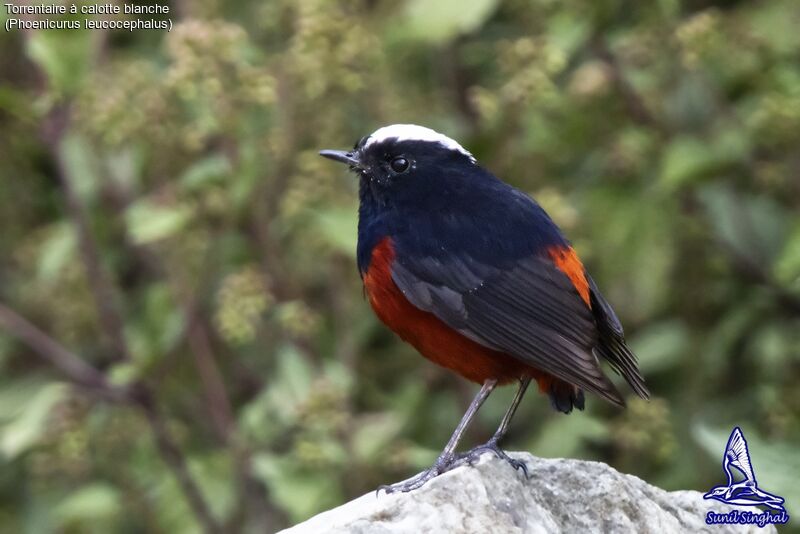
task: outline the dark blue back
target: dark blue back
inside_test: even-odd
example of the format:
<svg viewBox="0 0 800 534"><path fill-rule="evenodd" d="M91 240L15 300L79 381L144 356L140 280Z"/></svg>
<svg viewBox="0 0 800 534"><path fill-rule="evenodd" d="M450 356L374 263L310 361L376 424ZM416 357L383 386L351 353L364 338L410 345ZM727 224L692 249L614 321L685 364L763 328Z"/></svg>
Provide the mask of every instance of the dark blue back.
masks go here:
<svg viewBox="0 0 800 534"><path fill-rule="evenodd" d="M362 177L360 187L359 234L357 256L359 269L362 274L368 269L372 249L384 236L392 237L398 258L464 256L484 264L500 267L511 265L520 258L541 252L548 246L566 245L567 241L545 211L531 198L460 155L454 155L449 162L429 161L422 155L414 172L402 177L403 183L379 184Z"/></svg>

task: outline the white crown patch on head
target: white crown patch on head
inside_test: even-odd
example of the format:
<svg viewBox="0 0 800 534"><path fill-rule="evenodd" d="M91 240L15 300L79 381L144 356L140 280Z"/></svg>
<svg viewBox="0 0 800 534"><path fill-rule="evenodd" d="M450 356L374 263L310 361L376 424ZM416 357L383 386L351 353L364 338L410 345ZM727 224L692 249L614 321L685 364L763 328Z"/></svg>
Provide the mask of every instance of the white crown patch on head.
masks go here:
<svg viewBox="0 0 800 534"><path fill-rule="evenodd" d="M438 143L444 147L451 150L455 150L467 156L473 163L476 161L472 154L454 140L429 128L412 124L392 124L378 129L369 136L364 146L366 148L375 143L378 143L386 139L395 138L399 141L425 141Z"/></svg>

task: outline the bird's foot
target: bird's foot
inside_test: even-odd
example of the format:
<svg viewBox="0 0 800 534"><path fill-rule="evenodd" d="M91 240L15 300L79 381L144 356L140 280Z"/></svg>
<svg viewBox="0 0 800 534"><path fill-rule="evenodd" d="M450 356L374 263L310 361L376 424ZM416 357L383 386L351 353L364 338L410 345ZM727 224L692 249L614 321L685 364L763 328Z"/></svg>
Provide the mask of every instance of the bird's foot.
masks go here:
<svg viewBox="0 0 800 534"><path fill-rule="evenodd" d="M394 484L379 486L376 493L383 491L389 494L397 492L405 493L420 488L433 478L463 465L473 466L485 452L490 452L500 459L505 461L516 470L520 471L525 475L526 479L530 478L526 464L519 460L512 458L498 446L497 439L493 438L486 443L463 453L456 455L452 454L440 456L430 468L405 481Z"/></svg>
<svg viewBox="0 0 800 534"><path fill-rule="evenodd" d="M383 491L388 494L398 492L405 493L420 488L430 480L460 465L457 460L460 458L452 454L440 456L430 468L405 481L389 485L382 485L378 487L376 493Z"/></svg>
<svg viewBox="0 0 800 534"><path fill-rule="evenodd" d="M505 461L516 470L522 471L526 478L530 478L526 464L522 461L512 458L504 451L500 448L495 438L491 438L487 443L478 446L468 451L457 456L453 467L466 463L471 466L475 464L484 453L489 452L493 453L496 457Z"/></svg>

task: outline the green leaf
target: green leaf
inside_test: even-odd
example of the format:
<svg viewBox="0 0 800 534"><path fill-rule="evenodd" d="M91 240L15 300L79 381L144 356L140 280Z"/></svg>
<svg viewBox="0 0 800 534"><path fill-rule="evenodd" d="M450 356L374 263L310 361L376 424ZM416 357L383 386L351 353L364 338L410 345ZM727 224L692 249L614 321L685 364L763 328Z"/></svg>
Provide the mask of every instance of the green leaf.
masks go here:
<svg viewBox="0 0 800 534"><path fill-rule="evenodd" d="M388 412L364 417L360 419L352 438L352 448L354 456L362 463L368 463L378 458L395 439L399 434L404 425L401 417L397 414Z"/></svg>
<svg viewBox="0 0 800 534"><path fill-rule="evenodd" d="M234 472L233 456L222 451L201 455L194 455L189 458L189 467L203 494L209 503L213 514L217 517L225 517L229 515L236 503L237 496L235 492L236 484L232 482L236 476Z"/></svg>
<svg viewBox="0 0 800 534"><path fill-rule="evenodd" d="M38 279L45 281L54 281L63 268L63 267L73 260L76 249L76 237L73 226L65 222L56 225L51 233L41 246L38 263Z"/></svg>
<svg viewBox="0 0 800 534"><path fill-rule="evenodd" d="M341 252L350 256L355 256L357 233L357 215L358 211L356 206L344 208L331 208L317 213L315 218L318 230L326 239L331 245Z"/></svg>
<svg viewBox="0 0 800 534"><path fill-rule="evenodd" d="M764 42L777 53L789 55L796 53L800 47L800 34L797 30L797 18L800 14L797 3L793 0L779 0L760 5L752 5L750 14L743 18L750 26L750 31L760 42Z"/></svg>
<svg viewBox="0 0 800 534"><path fill-rule="evenodd" d="M80 488L69 493L67 497L57 505L54 511L54 516L63 524L85 523L92 524L98 521L106 521L119 514L122 509L122 497L117 489L108 484L98 482Z"/></svg>
<svg viewBox="0 0 800 534"><path fill-rule="evenodd" d="M314 376L313 370L307 361L305 356L293 345L288 344L280 348L277 355L277 364L276 375L271 384L269 396L272 406L280 409L275 411L284 412L284 417L293 417L291 412L306 400L310 392Z"/></svg>
<svg viewBox="0 0 800 534"><path fill-rule="evenodd" d="M775 278L784 285L800 289L800 223L794 229L786 241L784 246L774 265L774 270Z"/></svg>
<svg viewBox="0 0 800 534"><path fill-rule="evenodd" d="M141 377L142 373L142 366L137 363L131 362L124 362L114 365L108 372L108 381L115 386L127 386L133 383Z"/></svg>
<svg viewBox="0 0 800 534"><path fill-rule="evenodd" d="M744 298L734 306L729 307L718 319L716 325L706 333L704 343L701 351L703 358L699 360L698 365L707 377L717 377L734 364L730 357L735 351L735 347L743 337L749 337L748 331L753 327L771 306L766 298L753 292L748 298Z"/></svg>
<svg viewBox="0 0 800 534"><path fill-rule="evenodd" d="M800 356L800 332L791 325L784 324L777 322L761 325L749 334L747 355L749 359L753 361L753 365L759 369L759 374L770 377L773 382L767 387L776 387L785 374L787 369L793 364L792 360ZM775 402L781 402L777 398Z"/></svg>
<svg viewBox="0 0 800 534"><path fill-rule="evenodd" d="M145 244L169 238L183 229L191 220L193 213L189 207L181 205L162 206L145 199L137 202L128 208L125 214L125 218L128 229L134 242L138 244Z"/></svg>
<svg viewBox="0 0 800 534"><path fill-rule="evenodd" d="M83 30L74 30L66 31L49 30L31 32L26 40L28 57L46 74L49 84L57 93L69 95L76 92L88 72L92 54L92 45L93 41L91 32Z"/></svg>
<svg viewBox="0 0 800 534"><path fill-rule="evenodd" d="M724 184L705 187L700 193L700 198L709 214L712 225L721 241L725 242L742 258L749 259L761 265L770 265L781 250L787 230L787 215L778 203L767 197L738 194L732 189Z"/></svg>
<svg viewBox="0 0 800 534"><path fill-rule="evenodd" d="M72 186L76 195L85 203L91 202L95 197L100 181L98 175L95 161L90 147L85 138L77 134L68 134L64 138L59 148Z"/></svg>
<svg viewBox="0 0 800 534"><path fill-rule="evenodd" d="M606 438L608 434L608 428L604 423L586 414L574 414L570 416L563 416L559 414L547 420L540 432L539 437L530 449L543 457L578 457L583 455L582 451L587 440L598 440Z"/></svg>
<svg viewBox="0 0 800 534"><path fill-rule="evenodd" d="M334 477L320 471L304 471L302 467L288 458L283 458L265 453L253 456L252 463L254 475L264 482L271 494L282 508L286 510L293 522L301 521L321 511L340 503L342 499L341 491Z"/></svg>
<svg viewBox="0 0 800 534"><path fill-rule="evenodd" d="M135 312L134 318L129 321L125 328L126 339L130 341L132 355L140 373L157 361L165 354L169 353L181 339L184 332L185 324L184 315L174 302L174 297L171 290L166 284L155 283L148 286L142 295Z"/></svg>
<svg viewBox="0 0 800 534"><path fill-rule="evenodd" d="M6 86L0 86L0 109L8 113L18 119L24 121L31 121L35 119L35 114L30 97L25 91Z"/></svg>
<svg viewBox="0 0 800 534"><path fill-rule="evenodd" d="M678 366L689 347L689 333L685 324L679 320L674 320L654 324L646 329L630 340L630 345L639 359L640 368L645 375L672 369Z"/></svg>
<svg viewBox="0 0 800 534"><path fill-rule="evenodd" d="M131 146L125 146L108 154L105 159L105 163L108 170L109 178L115 182L116 186L124 190L135 190L139 185L141 178L142 170L145 160L143 156L143 151L137 147Z"/></svg>
<svg viewBox="0 0 800 534"><path fill-rule="evenodd" d="M274 397L270 389L265 388L252 400L239 409L238 422L239 431L251 442L268 443L277 438L281 437L293 422L291 416L276 417L273 415L275 411ZM267 420L271 421L270 426L263 423ZM284 413L279 410L279 414Z"/></svg>
<svg viewBox="0 0 800 534"><path fill-rule="evenodd" d="M28 400L25 406L17 416L0 428L0 452L6 459L12 459L23 453L36 444L46 431L48 426L48 421L52 408L68 396L68 387L60 383L49 383L38 389Z"/></svg>
<svg viewBox="0 0 800 534"><path fill-rule="evenodd" d="M20 415L30 400L40 390L50 382L31 376L24 378L20 377L4 382L0 385L0 425L6 424ZM13 346L9 337L0 337L7 347Z"/></svg>
<svg viewBox="0 0 800 534"><path fill-rule="evenodd" d="M745 158L748 152L748 142L744 133L734 130L726 130L710 142L689 136L679 136L672 140L665 150L661 163L660 182L669 189L675 189L687 184L697 181L723 169L730 164L740 161Z"/></svg>
<svg viewBox="0 0 800 534"><path fill-rule="evenodd" d="M435 43L445 42L459 35L474 31L483 25L496 8L498 0L474 0L467 2L456 0L440 0L436 2L432 2L425 0L411 0L406 4L405 17L402 34L404 38Z"/></svg>
<svg viewBox="0 0 800 534"><path fill-rule="evenodd" d="M587 37L591 29L591 21L587 18L565 11L557 14L550 18L548 25L548 34L553 44L562 50L568 55L575 51L581 44L585 43Z"/></svg>
<svg viewBox="0 0 800 534"><path fill-rule="evenodd" d="M220 155L215 155L201 160L195 163L179 178L179 182L189 190L193 190L201 188L205 185L212 183L219 182L229 175L232 169L228 158Z"/></svg>

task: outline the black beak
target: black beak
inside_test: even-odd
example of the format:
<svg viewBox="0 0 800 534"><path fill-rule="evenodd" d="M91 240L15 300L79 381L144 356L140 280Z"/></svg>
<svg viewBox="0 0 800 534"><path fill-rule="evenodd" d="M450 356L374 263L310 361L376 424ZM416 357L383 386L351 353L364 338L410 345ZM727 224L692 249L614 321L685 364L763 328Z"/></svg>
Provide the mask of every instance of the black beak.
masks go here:
<svg viewBox="0 0 800 534"><path fill-rule="evenodd" d="M360 163L355 153L337 150L323 150L318 153L324 157L332 160L348 164L351 168L360 168Z"/></svg>

